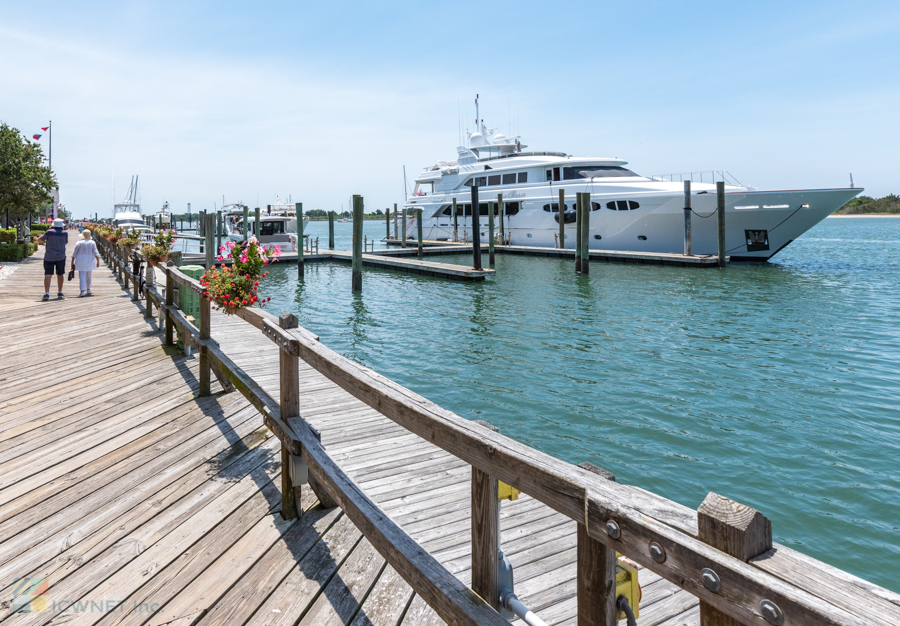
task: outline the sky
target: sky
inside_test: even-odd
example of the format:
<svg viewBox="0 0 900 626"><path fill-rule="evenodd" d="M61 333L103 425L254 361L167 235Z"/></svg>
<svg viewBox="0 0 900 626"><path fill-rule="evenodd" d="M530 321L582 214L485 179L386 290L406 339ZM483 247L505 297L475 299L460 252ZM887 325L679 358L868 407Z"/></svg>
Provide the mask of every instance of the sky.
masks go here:
<svg viewBox="0 0 900 626"><path fill-rule="evenodd" d="M561 151L578 156L621 157L641 175L727 169L740 182L768 190L849 186L849 175L873 197L899 192L897 152L900 133L900 2L887 2L421 2L368 3L339 2L60 2L0 0L0 119L29 136L53 120L53 167L59 180L61 200L74 215L111 215L113 200L123 201L131 176L138 173L144 212L154 212L167 200L175 211L212 210L224 201L264 207L278 196L303 202L305 209L341 210L352 194L362 195L369 213L403 201L403 167L411 180L434 161L455 159L461 130L474 128L474 97L479 93L484 123L505 134L520 134L528 149ZM47 152L49 135L39 141Z"/></svg>

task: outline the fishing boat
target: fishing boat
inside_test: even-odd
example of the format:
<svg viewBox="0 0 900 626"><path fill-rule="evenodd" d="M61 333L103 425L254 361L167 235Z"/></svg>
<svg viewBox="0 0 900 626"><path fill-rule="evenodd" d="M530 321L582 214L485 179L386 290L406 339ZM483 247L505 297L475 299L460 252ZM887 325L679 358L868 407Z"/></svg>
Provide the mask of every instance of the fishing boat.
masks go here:
<svg viewBox="0 0 900 626"><path fill-rule="evenodd" d="M741 183L724 170L647 177L627 168L628 161L618 158L577 157L565 152L526 151L520 136L505 136L487 127L479 117L476 97L476 131L467 133L466 145L458 147L456 160L435 162L415 178L415 188L404 206L413 217L420 208L425 239L470 241L472 233L471 187L479 187L478 227L483 241L488 229L488 205L502 195L502 235L499 212L494 226L501 242L516 246L575 248L576 192L590 193L589 244L590 249L655 253L684 253L685 234L685 181L691 181L690 190L692 254L716 255L718 246L716 182L725 182L725 249L732 260L765 261L864 190L859 188L761 190ZM458 205L456 235L451 208L454 198ZM415 232L415 217L409 220L407 232ZM563 240L559 242L560 218L563 222ZM563 189L565 198L560 208L559 193Z"/></svg>
<svg viewBox="0 0 900 626"><path fill-rule="evenodd" d="M145 223L141 210L138 187L138 183L139 177L136 175L132 177L126 197L123 202L114 204L113 217L113 222L114 226L123 228L128 230L149 231L152 229Z"/></svg>

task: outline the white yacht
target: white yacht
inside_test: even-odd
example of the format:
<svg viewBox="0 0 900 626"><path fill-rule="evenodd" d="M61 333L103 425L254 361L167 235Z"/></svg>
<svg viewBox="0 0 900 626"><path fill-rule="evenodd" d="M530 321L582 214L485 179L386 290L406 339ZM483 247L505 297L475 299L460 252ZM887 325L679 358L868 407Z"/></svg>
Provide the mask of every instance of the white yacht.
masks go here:
<svg viewBox="0 0 900 626"><path fill-rule="evenodd" d="M479 186L480 239L486 242L488 202L496 202L500 193L503 199L504 242L518 246L559 247L559 190L564 190L563 220L565 231L563 247L575 248L575 193L591 193L589 233L590 249L660 253L684 253L684 180L691 180L692 254L701 255L717 254L716 180L725 181L726 252L732 260L765 261L864 190L862 188L811 189L762 191L739 183L726 172L656 176L643 176L626 168L627 161L617 158L576 157L563 152L525 152L519 137L506 137L486 127L478 117L478 102L476 98L476 132L469 133L466 146L457 147L458 159L429 166L415 180L415 189L404 206L408 211L422 209L424 238L451 241L453 237L452 199L457 199L458 239L470 242L473 228L470 187ZM407 232L415 232L415 217L409 221ZM500 236L499 219L495 218L495 236Z"/></svg>
<svg viewBox="0 0 900 626"><path fill-rule="evenodd" d="M129 188L126 198L123 202L114 204L113 223L116 227L120 227L130 230L147 231L152 230L147 225L141 212L138 189L138 176L133 176Z"/></svg>
<svg viewBox="0 0 900 626"><path fill-rule="evenodd" d="M280 202L276 195L276 204L267 205L266 210L261 212L260 219L260 233L259 240L265 246L278 245L285 251L297 251L297 219L294 205L287 203ZM236 242L244 241L245 226L243 218L244 205L239 204L223 206L223 212L226 222L226 233L228 238ZM255 234L255 211L249 211L246 227L248 234Z"/></svg>

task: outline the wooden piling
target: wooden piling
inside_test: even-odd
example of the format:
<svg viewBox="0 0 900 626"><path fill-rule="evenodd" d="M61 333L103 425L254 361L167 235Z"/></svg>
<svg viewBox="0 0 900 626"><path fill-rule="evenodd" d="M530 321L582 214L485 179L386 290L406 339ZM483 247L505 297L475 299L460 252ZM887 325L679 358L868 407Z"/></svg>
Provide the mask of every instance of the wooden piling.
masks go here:
<svg viewBox="0 0 900 626"><path fill-rule="evenodd" d="M215 235L215 216L211 214L204 214L205 251L205 266L207 270L214 266L215 256L214 233Z"/></svg>
<svg viewBox="0 0 900 626"><path fill-rule="evenodd" d="M699 508L697 517L698 527L698 539L716 549L745 562L772 549L772 531L770 521L756 510L710 492ZM700 626L739 626L743 623L731 617L701 599L700 604ZM780 623L776 618L773 622L765 613L765 609L761 604L760 609L768 623ZM719 579L716 577L712 584Z"/></svg>
<svg viewBox="0 0 900 626"><path fill-rule="evenodd" d="M295 203L295 215L297 220L298 240L298 260L297 262L298 278L304 276L304 265L305 261L304 254L304 228L302 203Z"/></svg>
<svg viewBox="0 0 900 626"><path fill-rule="evenodd" d="M504 204L503 197L502 193L498 193L497 197L497 201L499 221L499 231L500 235L501 245L504 245L506 241L505 237L504 224Z"/></svg>
<svg viewBox="0 0 900 626"><path fill-rule="evenodd" d="M242 229L243 241L246 242L249 237L248 230L249 232L248 222L249 224L249 207L245 206L243 208L243 218Z"/></svg>
<svg viewBox="0 0 900 626"><path fill-rule="evenodd" d="M717 197L717 211L718 233L718 265L721 269L725 267L725 196L724 188L725 184L722 180L716 183Z"/></svg>
<svg viewBox="0 0 900 626"><path fill-rule="evenodd" d="M575 269L576 273L581 273L581 268L582 253L581 249L583 241L582 236L582 228L583 212L577 199L577 194L575 206L576 216L575 251ZM564 205L562 201L561 201L559 207L561 212ZM564 221L564 215L560 214L560 221Z"/></svg>
<svg viewBox="0 0 900 626"><path fill-rule="evenodd" d="M417 255L419 259L423 258L423 215L423 209L416 209L417 233L417 242L418 244Z"/></svg>
<svg viewBox="0 0 900 626"><path fill-rule="evenodd" d="M559 189L558 193L559 201L559 249L565 249L565 225L563 208L565 200L565 194L564 189ZM577 261L576 263L576 270L577 268Z"/></svg>
<svg viewBox="0 0 900 626"><path fill-rule="evenodd" d="M334 220L335 216L334 211L329 211L328 216L329 238L329 249L334 249L335 245L334 228Z"/></svg>
<svg viewBox="0 0 900 626"><path fill-rule="evenodd" d="M489 202L488 205L488 218L489 252L489 265L491 266L495 265L494 233L494 216L495 206L493 202Z"/></svg>
<svg viewBox="0 0 900 626"><path fill-rule="evenodd" d="M406 240L407 236L406 227L406 222L407 216L406 207L402 211L401 228L402 226L401 247L406 249Z"/></svg>
<svg viewBox="0 0 900 626"><path fill-rule="evenodd" d="M453 241L457 243L459 242L458 231L458 218L457 203L457 199L454 197L452 200L452 209L453 231Z"/></svg>
<svg viewBox="0 0 900 626"><path fill-rule="evenodd" d="M256 207L254 211L254 216L255 220L254 225L254 235L259 243L260 238L261 224L261 212L260 207Z"/></svg>
<svg viewBox="0 0 900 626"><path fill-rule="evenodd" d="M684 180L684 256L692 256L691 225L692 218L691 195L691 180Z"/></svg>
<svg viewBox="0 0 900 626"><path fill-rule="evenodd" d="M352 251L352 291L361 292L362 288L362 248L363 226L363 198L358 195L354 195L352 212L353 216Z"/></svg>
<svg viewBox="0 0 900 626"><path fill-rule="evenodd" d="M581 200L581 204L583 216L582 220L581 271L584 274L589 273L590 241L590 230L591 196L589 192L584 192L579 194Z"/></svg>
<svg viewBox="0 0 900 626"><path fill-rule="evenodd" d="M472 238L473 248L473 269L478 270L482 270L480 231L480 214L478 192L478 186L473 185L471 188L471 198L473 234Z"/></svg>
<svg viewBox="0 0 900 626"><path fill-rule="evenodd" d="M280 414L282 419L287 422L289 418L299 416L299 357L279 349L279 368ZM290 453L283 442L281 446L282 470L282 508L281 515L283 519L289 520L298 517L298 510L290 468L291 464ZM280 327L285 330L298 328L298 318L288 312L284 312L279 316L278 321Z"/></svg>
<svg viewBox="0 0 900 626"><path fill-rule="evenodd" d="M390 238L391 213L390 207L388 207L385 214L386 216L386 239Z"/></svg>
<svg viewBox="0 0 900 626"><path fill-rule="evenodd" d="M394 234L394 238L397 239L399 235L398 224L398 212L397 205L395 202L393 206Z"/></svg>
<svg viewBox="0 0 900 626"><path fill-rule="evenodd" d="M217 256L220 252L222 244L222 238L224 233L224 229L223 216L222 211L217 211L217 221L216 232L217 234L216 253Z"/></svg>
<svg viewBox="0 0 900 626"><path fill-rule="evenodd" d="M616 551L589 536L586 525L578 522L576 535L577 541L577 571L576 578L577 626L617 626L616 592ZM589 463L580 463L578 467L599 475L615 483L615 476L609 472Z"/></svg>

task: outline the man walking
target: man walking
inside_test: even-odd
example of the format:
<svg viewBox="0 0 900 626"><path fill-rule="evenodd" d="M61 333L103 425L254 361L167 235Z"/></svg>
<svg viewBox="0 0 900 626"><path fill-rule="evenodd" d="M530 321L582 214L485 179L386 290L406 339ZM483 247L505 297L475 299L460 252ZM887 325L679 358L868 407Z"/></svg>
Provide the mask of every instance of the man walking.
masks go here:
<svg viewBox="0 0 900 626"><path fill-rule="evenodd" d="M58 290L57 298L64 299L63 289L66 260L66 248L68 241L68 234L64 228L65 224L64 220L58 218L53 221L53 228L47 230L39 239L45 242L44 271L44 281L45 293L41 301L48 301L50 286L54 270L57 276Z"/></svg>

